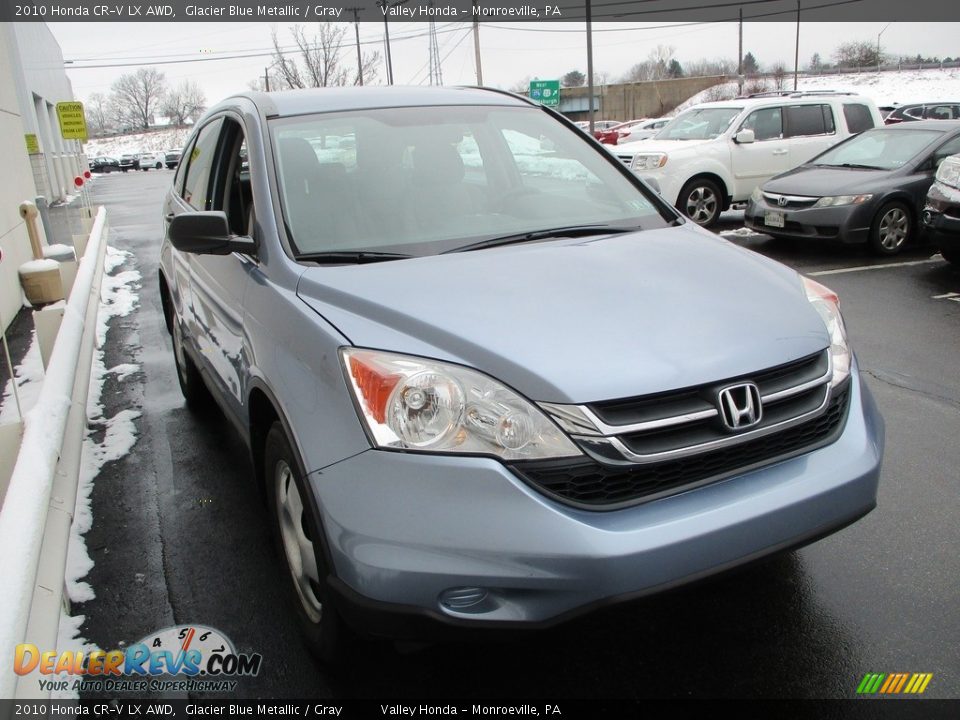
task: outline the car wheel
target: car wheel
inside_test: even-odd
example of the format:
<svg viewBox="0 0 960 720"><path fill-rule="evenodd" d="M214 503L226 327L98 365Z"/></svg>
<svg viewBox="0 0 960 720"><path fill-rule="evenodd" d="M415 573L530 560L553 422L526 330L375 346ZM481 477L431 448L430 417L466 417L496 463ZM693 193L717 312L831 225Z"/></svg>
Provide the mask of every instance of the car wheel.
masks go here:
<svg viewBox="0 0 960 720"><path fill-rule="evenodd" d="M332 665L341 657L346 644L348 631L333 605L327 601L327 592L324 584L327 571L319 532L310 508L304 501L305 495L302 466L294 452L281 423L274 422L266 438L264 450L264 475L275 543L290 581L288 586L293 597L298 619L312 653L325 664Z"/></svg>
<svg viewBox="0 0 960 720"><path fill-rule="evenodd" d="M678 199L677 209L699 225L706 227L713 225L719 217L722 207L722 194L716 183L707 179L696 179L687 183L682 189Z"/></svg>
<svg viewBox="0 0 960 720"><path fill-rule="evenodd" d="M873 251L882 255L894 255L901 251L904 245L912 239L913 233L913 221L908 207L900 202L891 202L884 205L878 212L871 227L870 238L870 246Z"/></svg>
<svg viewBox="0 0 960 720"><path fill-rule="evenodd" d="M212 399L205 385L199 370L184 348L183 332L179 318L174 316L172 320L172 338L175 362L179 384L187 405L192 410L196 411L208 408Z"/></svg>
<svg viewBox="0 0 960 720"><path fill-rule="evenodd" d="M157 163L155 166L156 169L158 170L162 169L162 165L161 163Z"/></svg>
<svg viewBox="0 0 960 720"><path fill-rule="evenodd" d="M947 261L955 265L960 265L960 249L955 247L951 248L942 248L941 246L940 251L941 256Z"/></svg>
<svg viewBox="0 0 960 720"><path fill-rule="evenodd" d="M128 170L128 168L121 168L122 172L126 173Z"/></svg>

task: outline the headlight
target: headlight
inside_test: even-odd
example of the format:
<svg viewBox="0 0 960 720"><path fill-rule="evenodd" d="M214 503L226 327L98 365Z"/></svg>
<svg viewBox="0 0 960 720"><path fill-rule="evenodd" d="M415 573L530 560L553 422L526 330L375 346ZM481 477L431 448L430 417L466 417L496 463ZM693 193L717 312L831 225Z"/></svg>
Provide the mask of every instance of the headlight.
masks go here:
<svg viewBox="0 0 960 720"><path fill-rule="evenodd" d="M831 290L809 278L803 277L803 283L808 299L823 319L830 337L830 353L832 362L833 372L831 387L835 387L849 377L850 372L851 354L848 346L844 324L840 313L838 296Z"/></svg>
<svg viewBox="0 0 960 720"><path fill-rule="evenodd" d="M763 200L763 195L760 186L757 186L753 191L751 195L751 200L756 203L761 203Z"/></svg>
<svg viewBox="0 0 960 720"><path fill-rule="evenodd" d="M634 156L632 165L632 169L637 170L646 170L660 168L666 164L668 157L666 153L642 153Z"/></svg>
<svg viewBox="0 0 960 720"><path fill-rule="evenodd" d="M491 454L507 460L525 460L575 456L583 453L539 409L513 391L489 377L464 367L433 360L371 350L343 348L341 355L348 381L369 434L378 448L411 449L438 453Z"/></svg>
<svg viewBox="0 0 960 720"><path fill-rule="evenodd" d="M960 159L953 157L948 157L939 165L936 175L936 179L941 183L956 188L960 188Z"/></svg>
<svg viewBox="0 0 960 720"><path fill-rule="evenodd" d="M863 194L859 195L849 195L825 197L820 198L812 207L818 208L849 205L854 204L860 204L872 198L873 194Z"/></svg>

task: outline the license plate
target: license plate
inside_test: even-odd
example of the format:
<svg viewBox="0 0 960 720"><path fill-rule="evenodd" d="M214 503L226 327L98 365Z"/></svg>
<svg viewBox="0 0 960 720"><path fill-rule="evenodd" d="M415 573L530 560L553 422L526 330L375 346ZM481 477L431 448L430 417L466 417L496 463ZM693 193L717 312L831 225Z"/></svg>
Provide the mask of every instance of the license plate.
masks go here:
<svg viewBox="0 0 960 720"><path fill-rule="evenodd" d="M764 216L764 225L779 228L784 228L784 214L780 212L771 212L767 211Z"/></svg>

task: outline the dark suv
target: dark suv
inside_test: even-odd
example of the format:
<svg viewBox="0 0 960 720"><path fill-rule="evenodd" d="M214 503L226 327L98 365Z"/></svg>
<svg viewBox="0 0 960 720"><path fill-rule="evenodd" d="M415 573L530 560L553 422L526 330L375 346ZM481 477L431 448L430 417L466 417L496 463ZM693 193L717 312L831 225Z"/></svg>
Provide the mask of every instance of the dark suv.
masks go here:
<svg viewBox="0 0 960 720"><path fill-rule="evenodd" d="M901 105L892 110L884 119L885 124L892 124L922 120L947 120L960 119L960 102L954 101L947 101L943 102L920 103Z"/></svg>

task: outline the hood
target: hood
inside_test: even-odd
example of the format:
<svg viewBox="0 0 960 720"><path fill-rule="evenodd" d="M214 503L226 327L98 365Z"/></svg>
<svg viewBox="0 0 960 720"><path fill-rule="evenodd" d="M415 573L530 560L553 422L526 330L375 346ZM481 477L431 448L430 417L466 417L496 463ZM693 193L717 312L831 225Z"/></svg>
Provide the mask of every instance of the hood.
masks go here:
<svg viewBox="0 0 960 720"><path fill-rule="evenodd" d="M684 150L690 150L699 146L716 141L716 138L703 140L658 140L654 137L649 137L642 140L631 140L630 142L618 144L617 149L618 153L626 151L642 152L646 153L653 152L675 153Z"/></svg>
<svg viewBox="0 0 960 720"><path fill-rule="evenodd" d="M893 171L820 167L807 165L796 168L763 184L762 190L774 193L815 197L854 194L860 194L871 191L875 186L890 180Z"/></svg>
<svg viewBox="0 0 960 720"><path fill-rule="evenodd" d="M452 361L480 369L536 401L582 403L649 394L735 377L788 362L825 348L829 340L819 315L807 301L794 271L696 228L683 226L600 238L558 240L373 264L309 268L300 279L298 295L356 345Z"/></svg>

